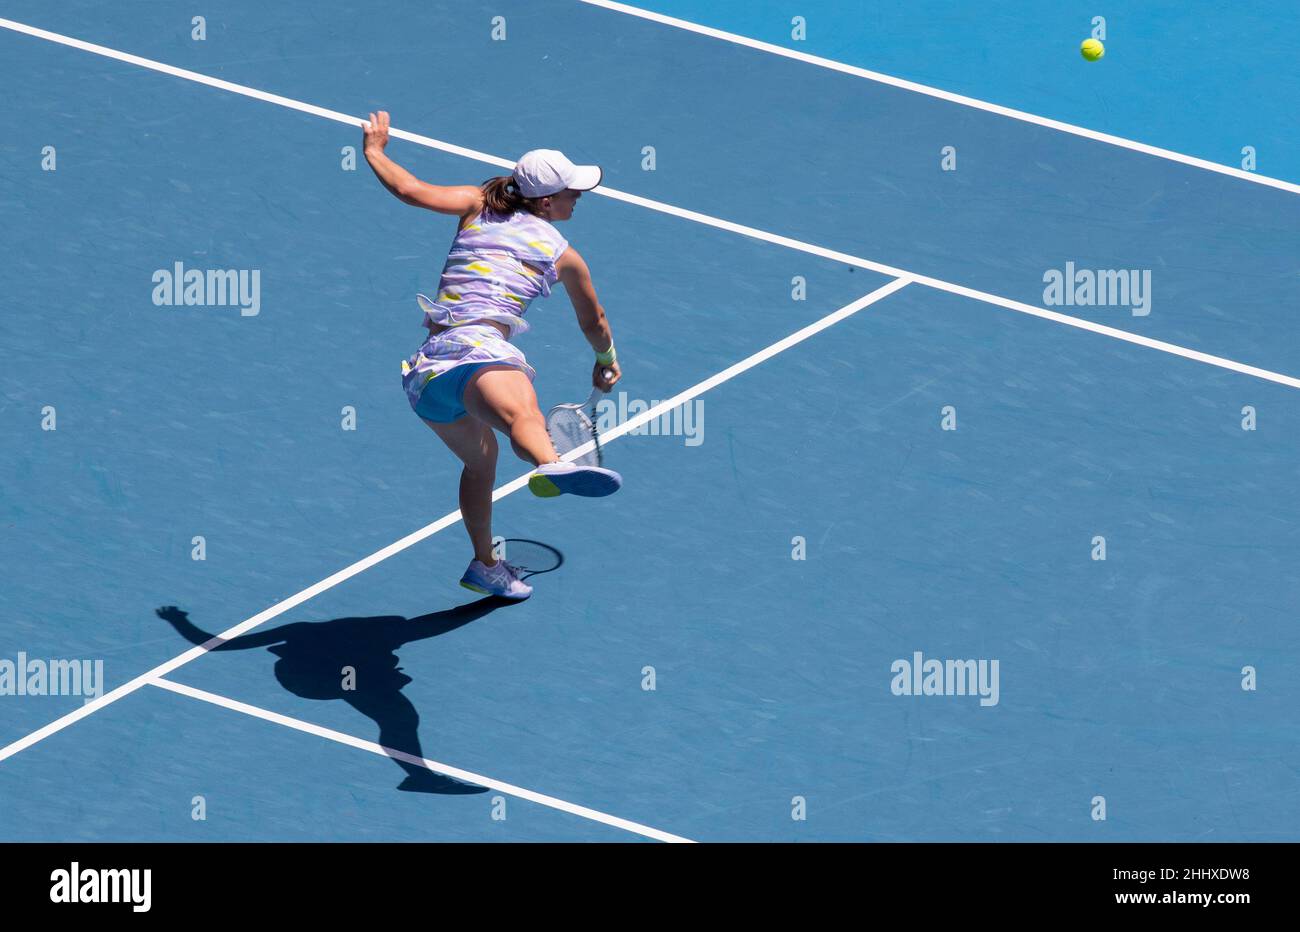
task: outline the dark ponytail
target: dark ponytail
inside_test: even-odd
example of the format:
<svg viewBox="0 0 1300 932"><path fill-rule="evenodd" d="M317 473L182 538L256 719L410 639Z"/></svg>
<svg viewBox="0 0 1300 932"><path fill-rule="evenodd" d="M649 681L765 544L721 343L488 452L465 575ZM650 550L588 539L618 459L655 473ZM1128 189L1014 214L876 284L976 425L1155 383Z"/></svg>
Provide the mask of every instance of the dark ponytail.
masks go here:
<svg viewBox="0 0 1300 932"><path fill-rule="evenodd" d="M485 208L495 213L508 215L520 210L524 210L536 214L537 199L525 198L520 192L513 176L497 176L482 183L481 188L483 192Z"/></svg>

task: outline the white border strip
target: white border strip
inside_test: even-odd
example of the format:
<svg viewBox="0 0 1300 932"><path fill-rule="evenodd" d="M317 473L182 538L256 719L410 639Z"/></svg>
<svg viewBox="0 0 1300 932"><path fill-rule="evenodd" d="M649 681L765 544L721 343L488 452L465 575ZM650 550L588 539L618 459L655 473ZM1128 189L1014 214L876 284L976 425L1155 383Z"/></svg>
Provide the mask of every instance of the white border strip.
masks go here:
<svg viewBox="0 0 1300 932"><path fill-rule="evenodd" d="M1052 311L858 257L599 185L593 193L720 229L894 277L902 277L916 283L1022 313L1295 388L1300 388L1300 379ZM352 116L125 53L0 18L1 27L230 92L357 127L366 121ZM512 161L398 129L390 129L390 135L434 149L507 169L514 167ZM1248 175L1254 181L1261 176Z"/></svg>
<svg viewBox="0 0 1300 932"><path fill-rule="evenodd" d="M617 425L600 435L602 444L609 442L657 418L730 379L841 321L862 309L890 295L911 283L909 277L899 277L851 303L826 316L686 390ZM589 441L565 454L562 458L569 461L595 449L595 441Z"/></svg>
<svg viewBox="0 0 1300 932"><path fill-rule="evenodd" d="M460 521L462 512L457 510L381 549L288 598L277 603L223 632L81 706L50 723L0 749L0 762L8 758L203 655L226 641L233 639ZM611 442L637 426L672 409L683 402L728 380L902 288L909 281L899 278L839 309L689 389L607 432L605 442ZM495 490L492 496L494 503L527 485L531 470ZM568 454L571 458L593 448L589 443Z"/></svg>
<svg viewBox="0 0 1300 932"><path fill-rule="evenodd" d="M1300 388L1300 378L1290 376L1188 348L974 289L758 229L601 186L593 190L614 199L769 243L893 277L904 278L917 284L1130 343L1295 388Z"/></svg>
<svg viewBox="0 0 1300 932"><path fill-rule="evenodd" d="M1295 193L1300 193L1300 185L1210 161L972 98L754 39L610 0L580 0L587 4L806 63L991 113L1206 170Z"/></svg>
<svg viewBox="0 0 1300 932"><path fill-rule="evenodd" d="M236 94L356 127L362 127L366 121L346 114L170 65L6 19L0 18L0 27L27 35ZM389 135L463 157L492 164L512 170L515 162L427 137L392 129Z"/></svg>
<svg viewBox="0 0 1300 932"><path fill-rule="evenodd" d="M435 761L390 748L337 731L159 677L150 679L151 685L182 695L361 750L427 767L431 771L586 819L662 842L693 844L692 840L641 824Z"/></svg>

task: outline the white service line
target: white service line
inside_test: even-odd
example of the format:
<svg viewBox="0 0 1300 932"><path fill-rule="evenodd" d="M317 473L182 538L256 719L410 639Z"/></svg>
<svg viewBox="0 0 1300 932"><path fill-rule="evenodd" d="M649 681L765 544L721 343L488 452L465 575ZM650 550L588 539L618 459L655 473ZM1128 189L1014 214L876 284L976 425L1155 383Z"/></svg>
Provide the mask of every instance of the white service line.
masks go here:
<svg viewBox="0 0 1300 932"><path fill-rule="evenodd" d="M152 677L150 685L345 745L417 765L422 765L437 773L583 818L662 842L693 843L689 839L592 809L432 760L423 758L334 730L159 677Z"/></svg>
<svg viewBox="0 0 1300 932"><path fill-rule="evenodd" d="M765 52L980 110L1218 173L1300 194L1300 184L1257 174L1240 169L995 104L802 52L610 0L582 0L584 3Z"/></svg>
<svg viewBox="0 0 1300 932"><path fill-rule="evenodd" d="M0 762L199 657L226 641L230 640L299 605L461 520L461 512L456 510L263 611L64 715L58 719L0 749ZM689 389L612 429L604 435L609 443L637 426L670 411L682 402L718 385L903 287L908 281L900 278L885 285L792 334ZM492 498L495 502L524 487L532 470L494 490ZM590 442L567 455L572 458L592 448Z"/></svg>
<svg viewBox="0 0 1300 932"><path fill-rule="evenodd" d="M223 632L79 707L56 720L0 749L0 762L148 684L151 679L163 676L199 657L224 642L240 635L329 589L443 529L458 522L462 514L457 510L399 540L288 598L281 601ZM493 497L494 501L524 486L528 480L526 474L495 490Z"/></svg>
<svg viewBox="0 0 1300 932"><path fill-rule="evenodd" d="M906 279L914 283L1000 307L1218 367L1300 389L1300 378L1290 376L1137 334L920 274L744 225L601 186L593 190L611 198L787 248L891 276Z"/></svg>
<svg viewBox="0 0 1300 932"><path fill-rule="evenodd" d="M1288 386L1300 388L1300 379L1085 320L884 264L621 191L601 185L593 193L755 239L895 277L1004 308ZM349 125L360 126L366 121L352 116L79 40L0 18L1 27L177 77ZM394 128L389 135L431 148L511 170L513 161ZM1249 175L1252 180L1259 180L1259 176Z"/></svg>
<svg viewBox="0 0 1300 932"><path fill-rule="evenodd" d="M911 282L911 278L899 277L874 290L868 294L757 352L709 378L600 434L602 444L609 442L673 410L686 402L839 322L866 307L899 290ZM568 460L576 458L594 449L595 441L589 441L565 454L562 458Z"/></svg>

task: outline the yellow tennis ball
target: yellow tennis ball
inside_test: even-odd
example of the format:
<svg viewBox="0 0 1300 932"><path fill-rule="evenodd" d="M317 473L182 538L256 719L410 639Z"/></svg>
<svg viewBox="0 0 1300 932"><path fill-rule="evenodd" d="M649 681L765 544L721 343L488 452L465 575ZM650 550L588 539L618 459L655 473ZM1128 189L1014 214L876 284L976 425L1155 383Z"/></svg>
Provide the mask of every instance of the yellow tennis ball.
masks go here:
<svg viewBox="0 0 1300 932"><path fill-rule="evenodd" d="M1081 53L1084 58L1089 61L1095 61L1101 58L1104 54L1104 45L1098 40L1089 38L1081 43Z"/></svg>

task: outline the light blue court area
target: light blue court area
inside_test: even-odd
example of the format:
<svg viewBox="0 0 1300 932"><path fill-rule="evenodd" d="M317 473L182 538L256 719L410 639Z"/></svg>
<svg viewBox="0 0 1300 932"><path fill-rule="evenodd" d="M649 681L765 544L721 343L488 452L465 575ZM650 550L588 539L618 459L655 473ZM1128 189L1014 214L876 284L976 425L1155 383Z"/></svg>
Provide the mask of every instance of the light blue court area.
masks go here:
<svg viewBox="0 0 1300 932"><path fill-rule="evenodd" d="M1258 173L1292 181L1300 180L1300 153L1295 132L1294 102L1300 94L1300 74L1293 66L1300 10L1286 3L1252 2L1227 5L1173 0L1096 4L1074 0L987 0L976 5L940 0L859 0L803 5L774 0L647 0L637 8L1013 109L1240 168L1245 147L1252 148ZM1104 39L1104 59L1090 64L1078 54L1081 42L1096 32Z"/></svg>
<svg viewBox="0 0 1300 932"><path fill-rule="evenodd" d="M0 30L6 136L0 143L0 478L0 694L15 660L103 662L89 714L82 694L0 696L0 838L12 840L830 841L1295 840L1297 666L1299 358L1291 311L1300 304L1300 212L1294 192L1008 118L575 0L551 4L411 4L397 14L228 2L207 9L205 41L163 4L10 4L6 19L234 84L223 88L6 28ZM359 164L360 130L306 106L353 118L380 107L432 145L394 139L389 154L432 183L479 183L530 147L550 146L603 166L610 196L587 193L561 231L585 256L615 331L625 378L613 403L623 420L686 391L685 407L659 406L653 432L609 425L606 455L626 486L609 500L539 500L514 490L495 505L497 533L549 543L565 555L526 604L503 606L456 585L470 555L455 512L458 465L408 409L398 366L422 338L414 293L434 288L455 221L398 205ZM978 24L965 12L919 19L881 9L868 59L850 37L806 50L1217 161L1226 139L1269 122L1272 97L1254 92L1228 119L1202 118L1124 64L1125 44L1107 43L1109 123L1090 123L1083 90L1062 102L955 67L942 51ZM586 397L591 355L559 288L522 338L543 407ZM984 660L983 695L900 695L899 663ZM1298 34L1281 19L1265 44L1223 32L1219 50L1285 86ZM177 266L231 272L237 289L213 306L166 304L156 282ZM657 11L776 42L753 24L773 9L660 4ZM1142 21L1147 52L1174 70L1179 59L1138 11L1111 11L1113 32ZM1164 108L1149 137L1129 128L1137 103L1155 93ZM1230 79L1208 68L1188 73L1202 100L1226 92ZM1068 269L1095 287L1052 298L1044 281ZM1047 52L1024 31L1005 54L1026 63ZM844 22L846 4L813 5L809 23ZM176 658L248 621L221 649ZM503 451L500 486L526 472ZM916 68L892 67L910 42Z"/></svg>

